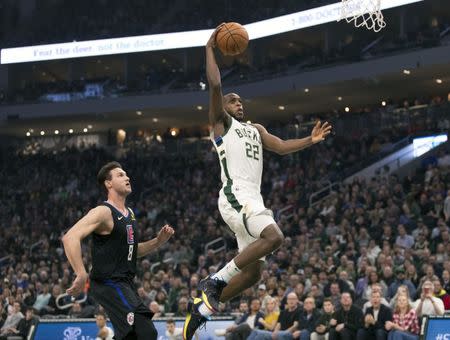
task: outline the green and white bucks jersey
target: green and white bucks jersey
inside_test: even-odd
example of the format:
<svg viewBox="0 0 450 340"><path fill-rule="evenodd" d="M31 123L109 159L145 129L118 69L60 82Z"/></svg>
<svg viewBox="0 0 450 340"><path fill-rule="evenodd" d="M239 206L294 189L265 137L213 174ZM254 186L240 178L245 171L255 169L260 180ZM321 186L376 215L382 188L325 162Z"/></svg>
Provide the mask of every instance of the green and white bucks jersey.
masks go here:
<svg viewBox="0 0 450 340"><path fill-rule="evenodd" d="M246 123L242 123L232 118L230 127L223 135L215 137L211 136L219 157L221 169L221 178L223 185L221 193L225 195L228 201L237 211L241 211L242 205L237 199L243 192L240 193L235 191L245 191L248 193L260 194L260 189L263 166L263 148L260 134L256 127Z"/></svg>

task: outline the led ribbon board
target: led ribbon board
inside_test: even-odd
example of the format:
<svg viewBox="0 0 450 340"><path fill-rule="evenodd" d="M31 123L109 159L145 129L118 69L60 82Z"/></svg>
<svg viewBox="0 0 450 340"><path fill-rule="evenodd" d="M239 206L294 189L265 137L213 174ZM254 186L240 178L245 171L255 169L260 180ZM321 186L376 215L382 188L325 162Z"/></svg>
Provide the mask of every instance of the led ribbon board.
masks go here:
<svg viewBox="0 0 450 340"><path fill-rule="evenodd" d="M213 31L212 29L159 34L117 38L85 41L32 46L2 49L0 55L0 64L6 64L75 58L150 51L164 50L204 46ZM256 39L336 21L340 18L342 2L332 4L294 13L245 25L251 39ZM424 0L382 0L381 6L382 10L418 2Z"/></svg>

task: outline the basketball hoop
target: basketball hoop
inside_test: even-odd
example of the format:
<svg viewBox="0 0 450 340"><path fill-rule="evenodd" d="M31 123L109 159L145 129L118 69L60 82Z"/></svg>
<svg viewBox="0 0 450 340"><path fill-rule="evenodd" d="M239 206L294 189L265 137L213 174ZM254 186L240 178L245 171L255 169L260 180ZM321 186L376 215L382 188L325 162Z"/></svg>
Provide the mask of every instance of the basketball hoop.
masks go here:
<svg viewBox="0 0 450 340"><path fill-rule="evenodd" d="M364 27L375 32L378 32L386 26L383 15L381 11L381 0L342 0L342 4L341 11L340 20L345 19L349 23L353 22L355 27Z"/></svg>

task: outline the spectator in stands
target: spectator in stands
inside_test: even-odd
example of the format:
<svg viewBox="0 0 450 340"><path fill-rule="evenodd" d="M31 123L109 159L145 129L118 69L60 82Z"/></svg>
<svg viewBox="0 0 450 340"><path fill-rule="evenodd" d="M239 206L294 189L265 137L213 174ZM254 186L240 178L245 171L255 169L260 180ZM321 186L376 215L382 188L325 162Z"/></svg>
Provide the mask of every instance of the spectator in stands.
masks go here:
<svg viewBox="0 0 450 340"><path fill-rule="evenodd" d="M113 329L107 326L106 321L106 315L103 313L98 313L96 316L96 324L98 328L97 339L95 340L113 340L114 338L114 333Z"/></svg>
<svg viewBox="0 0 450 340"><path fill-rule="evenodd" d="M260 318L259 321L264 327L264 330L271 331L275 329L276 324L277 324L280 313L277 299L274 298L269 296L269 299L267 300L266 307L265 309L262 309L263 315L264 313L264 318Z"/></svg>
<svg viewBox="0 0 450 340"><path fill-rule="evenodd" d="M80 318L82 314L82 307L80 303L78 302L74 302L72 307L71 308L69 312L69 316L72 318Z"/></svg>
<svg viewBox="0 0 450 340"><path fill-rule="evenodd" d="M246 313L240 318L238 322L227 328L226 333L226 340L232 340L247 339L250 335L254 329L264 329L264 325L260 323L260 318L263 318L264 316L260 309L262 304L258 298L252 298L250 306L250 312Z"/></svg>
<svg viewBox="0 0 450 340"><path fill-rule="evenodd" d="M177 328L174 320L172 319L168 319L166 322L166 330L165 335L168 340L182 340L183 338L183 330L181 327Z"/></svg>
<svg viewBox="0 0 450 340"><path fill-rule="evenodd" d="M443 288L446 292L450 293L450 271L445 269L442 273L442 284Z"/></svg>
<svg viewBox="0 0 450 340"><path fill-rule="evenodd" d="M433 295L438 298L441 299L444 305L444 310L450 310L450 296L447 292L447 291L443 289L441 282L442 281L438 279L433 281L434 287L434 291Z"/></svg>
<svg viewBox="0 0 450 340"><path fill-rule="evenodd" d="M34 316L34 310L32 307L28 307L26 310L25 318L21 319L17 327L14 331L15 335L24 338L22 339L27 339L30 332L32 326L36 326L38 322L38 318Z"/></svg>
<svg viewBox="0 0 450 340"><path fill-rule="evenodd" d="M414 286L411 281L407 280L405 277L405 270L403 266L401 266L396 269L396 280L389 286L387 294L389 298L393 298L397 291L398 287L402 285L406 285L408 287L409 295L410 296L415 296L416 292L416 288Z"/></svg>
<svg viewBox="0 0 450 340"><path fill-rule="evenodd" d="M388 340L417 340L418 338L419 328L418 319L414 308L410 304L406 295L399 295L397 301L393 314L393 321L387 321L385 326L387 331L389 332L388 336Z"/></svg>
<svg viewBox="0 0 450 340"><path fill-rule="evenodd" d="M67 309L61 309L57 306L56 301L56 300L61 293L61 289L60 285L56 284L55 284L52 289L52 293L48 303L46 307L45 305L42 310L41 314L62 315L67 314Z"/></svg>
<svg viewBox="0 0 450 340"><path fill-rule="evenodd" d="M398 227L398 236L397 236L395 244L403 248L404 249L408 249L412 248L414 244L414 240L413 236L407 234L406 231L405 227L403 224L399 224Z"/></svg>
<svg viewBox="0 0 450 340"><path fill-rule="evenodd" d="M34 309L40 314L44 313L44 315L46 311L45 308L48 304L52 295L49 292L49 287L47 283L41 284L39 281L36 286L36 289L38 293L36 300L33 306Z"/></svg>
<svg viewBox="0 0 450 340"><path fill-rule="evenodd" d="M322 292L321 289L317 283L312 283L309 292L307 293L307 297L311 297L314 298L316 304L316 308L321 308L323 305L324 297Z"/></svg>
<svg viewBox="0 0 450 340"><path fill-rule="evenodd" d="M311 333L313 333L318 320L320 315L319 311L316 309L315 302L314 298L308 296L304 301L302 309L300 313L300 317L298 321L298 330L294 331L293 336L295 339L298 338L301 340L309 340Z"/></svg>
<svg viewBox="0 0 450 340"><path fill-rule="evenodd" d="M12 335L17 334L17 327L20 321L20 320L24 318L24 316L21 312L21 307L19 302L15 302L13 306L13 311L9 314L0 330L0 339L5 338L8 336Z"/></svg>
<svg viewBox="0 0 450 340"><path fill-rule="evenodd" d="M417 299L414 304L414 308L417 316L422 317L428 315L442 316L445 313L443 301L439 298L433 296L434 292L434 285L432 281L427 280L423 283L420 298Z"/></svg>
<svg viewBox="0 0 450 340"><path fill-rule="evenodd" d="M380 284L376 283L371 286L371 298L373 292L377 292L380 293L381 296L380 303L385 306L390 308L390 304L389 303L384 297L382 292L382 287ZM372 307L372 303L371 300L373 299L369 299L363 306L363 314L365 314L368 308Z"/></svg>
<svg viewBox="0 0 450 340"><path fill-rule="evenodd" d="M264 311L266 309L266 305L268 301L269 301L271 297L267 292L266 285L264 284L259 284L258 287L257 295L261 302L261 309Z"/></svg>
<svg viewBox="0 0 450 340"><path fill-rule="evenodd" d="M278 319L278 321L273 332L262 330L257 330L256 332L252 332L252 339L258 339L279 340L292 339L293 334L297 329L298 325L298 321L300 317L300 313L301 309L299 306L299 301L297 296L295 292L292 292L287 295L287 304L286 309L282 310Z"/></svg>
<svg viewBox="0 0 450 340"><path fill-rule="evenodd" d="M448 190L447 193L444 203L443 213L445 217L445 220L448 224L450 221L450 190ZM448 163L450 163L450 154L447 154L447 159L448 157L449 161Z"/></svg>
<svg viewBox="0 0 450 340"><path fill-rule="evenodd" d="M333 304L336 309L340 306L341 298L341 294L340 290L339 285L337 282L333 282L330 286L330 295L328 296L331 300Z"/></svg>
<svg viewBox="0 0 450 340"><path fill-rule="evenodd" d="M177 316L186 316L186 315L188 311L188 298L184 297L179 298L178 303L177 310L175 314Z"/></svg>
<svg viewBox="0 0 450 340"><path fill-rule="evenodd" d="M334 311L334 306L330 298L325 298L323 304L323 311L316 323L315 331L311 333L311 340L328 340L329 336L330 327L330 322L333 317Z"/></svg>
<svg viewBox="0 0 450 340"><path fill-rule="evenodd" d="M376 340L387 340L387 332L385 329L385 325L387 321L392 321L392 310L387 306L381 303L382 296L379 290L373 290L371 296L371 307L368 307L365 313L364 320L364 327L359 329L357 333L357 340L375 339Z"/></svg>
<svg viewBox="0 0 450 340"><path fill-rule="evenodd" d="M354 305L353 306L352 295L348 292L343 292L341 296L341 300L340 307L334 314L332 319L330 322L331 327L329 334L329 340L355 340L357 331L362 325L363 317L362 310Z"/></svg>

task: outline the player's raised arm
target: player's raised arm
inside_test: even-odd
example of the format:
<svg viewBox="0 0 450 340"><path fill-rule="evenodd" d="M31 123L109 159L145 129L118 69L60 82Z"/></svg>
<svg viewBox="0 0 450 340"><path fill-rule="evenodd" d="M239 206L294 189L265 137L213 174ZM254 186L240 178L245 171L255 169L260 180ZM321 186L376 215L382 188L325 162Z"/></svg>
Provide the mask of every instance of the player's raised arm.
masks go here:
<svg viewBox="0 0 450 340"><path fill-rule="evenodd" d="M278 137L271 134L260 124L254 124L260 133L262 140L263 145L265 149L283 155L295 152L306 148L312 145L322 141L330 134L332 128L330 124L326 121L323 125L319 120L314 127L310 136L300 139L295 139L283 140Z"/></svg>
<svg viewBox="0 0 450 340"><path fill-rule="evenodd" d="M217 33L224 24L220 24L215 30L212 34L206 45L206 72L209 88L210 97L209 114L209 120L212 127L218 123L224 123L226 115L223 105L223 96L221 86L221 80L220 71L217 64L215 56L214 48L216 47L216 37Z"/></svg>
<svg viewBox="0 0 450 340"><path fill-rule="evenodd" d="M67 232L62 239L66 255L76 275L76 278L71 287L67 291L67 293L73 296L79 295L82 291L88 275L83 263L81 251L81 241L100 227L107 221L108 216L111 216L110 210L102 205L91 210L72 227Z"/></svg>

